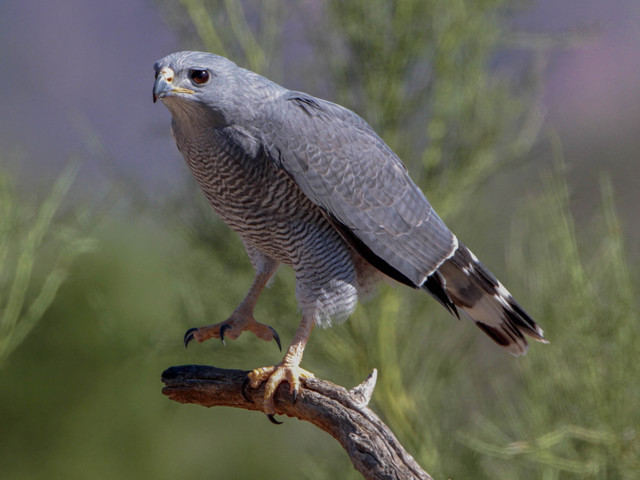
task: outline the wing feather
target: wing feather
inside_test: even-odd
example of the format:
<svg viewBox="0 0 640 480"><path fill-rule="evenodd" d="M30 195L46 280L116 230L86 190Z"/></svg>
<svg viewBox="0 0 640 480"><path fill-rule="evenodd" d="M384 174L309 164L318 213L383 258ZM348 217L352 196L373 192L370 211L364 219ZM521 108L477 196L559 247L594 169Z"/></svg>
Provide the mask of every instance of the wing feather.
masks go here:
<svg viewBox="0 0 640 480"><path fill-rule="evenodd" d="M410 178L403 163L365 121L354 113L338 105L297 92L289 92L275 100L265 111L268 120L263 122L263 128L258 134L277 166L285 170L307 196L324 210L342 229L346 229L373 253L412 282L414 286L419 286L452 254L458 244L456 238L437 215L421 191Z"/></svg>

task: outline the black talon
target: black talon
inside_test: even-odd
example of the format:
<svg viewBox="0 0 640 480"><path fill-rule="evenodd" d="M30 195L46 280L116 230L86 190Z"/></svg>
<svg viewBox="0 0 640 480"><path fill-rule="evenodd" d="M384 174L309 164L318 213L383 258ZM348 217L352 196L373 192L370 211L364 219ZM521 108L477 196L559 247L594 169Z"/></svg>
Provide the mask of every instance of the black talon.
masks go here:
<svg viewBox="0 0 640 480"><path fill-rule="evenodd" d="M279 421L275 419L274 414L266 414L266 415L270 422L276 425L279 425L283 423L284 422Z"/></svg>
<svg viewBox="0 0 640 480"><path fill-rule="evenodd" d="M279 348L280 352L282 352L282 350L280 338L278 334L274 328L270 326L267 327L272 331L273 337L277 344Z"/></svg>
<svg viewBox="0 0 640 480"><path fill-rule="evenodd" d="M298 396L298 394L297 390L294 389L292 395L292 404L295 404Z"/></svg>
<svg viewBox="0 0 640 480"><path fill-rule="evenodd" d="M248 386L250 381L248 376L245 376L241 388L241 393L243 397L246 401L250 403L254 403L248 396L246 390Z"/></svg>
<svg viewBox="0 0 640 480"><path fill-rule="evenodd" d="M219 334L222 344L225 345L224 335L225 331L232 328L232 326L228 324L225 324L220 327Z"/></svg>
<svg viewBox="0 0 640 480"><path fill-rule="evenodd" d="M188 329L185 333L184 338L184 342L185 348L187 348L189 343L195 338L193 334L193 332L198 330L199 329L195 327Z"/></svg>

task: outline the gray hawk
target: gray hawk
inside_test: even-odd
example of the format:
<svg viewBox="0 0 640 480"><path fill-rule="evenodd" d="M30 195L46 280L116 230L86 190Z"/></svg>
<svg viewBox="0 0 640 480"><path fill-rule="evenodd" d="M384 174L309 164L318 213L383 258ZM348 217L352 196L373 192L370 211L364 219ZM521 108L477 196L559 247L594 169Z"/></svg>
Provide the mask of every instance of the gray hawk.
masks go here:
<svg viewBox="0 0 640 480"><path fill-rule="evenodd" d="M172 54L156 62L153 100L161 99L171 113L174 140L209 202L224 222L239 234L257 274L245 298L228 319L217 324L188 330L184 341L235 338L247 330L263 339L280 341L274 329L255 320L252 314L260 293L281 262L294 268L296 279L296 296L302 312L302 321L282 361L278 365L256 369L247 376L253 389L265 381L265 411L273 421L275 392L281 382L288 382L295 399L302 379L314 376L300 367L303 351L315 324L326 327L346 319L355 308L358 298L380 279L387 277L414 288L427 291L453 315L461 311L497 343L513 355L525 354L528 345L524 335L545 343L542 330L513 298L507 290L450 231L409 176L401 160L360 116L340 105L285 88L222 57L213 54L187 51Z"/></svg>

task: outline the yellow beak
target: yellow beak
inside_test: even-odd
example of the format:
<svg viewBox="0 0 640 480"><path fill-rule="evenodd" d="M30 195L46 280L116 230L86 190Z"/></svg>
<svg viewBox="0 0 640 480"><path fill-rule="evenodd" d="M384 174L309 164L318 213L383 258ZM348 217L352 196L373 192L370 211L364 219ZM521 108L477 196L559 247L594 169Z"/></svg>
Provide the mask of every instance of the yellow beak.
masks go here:
<svg viewBox="0 0 640 480"><path fill-rule="evenodd" d="M159 71L155 80L153 91L153 101L154 103L160 98L167 96L172 93L179 93L192 94L196 92L193 90L181 87L174 87L172 83L174 78L174 73L172 69L165 67Z"/></svg>

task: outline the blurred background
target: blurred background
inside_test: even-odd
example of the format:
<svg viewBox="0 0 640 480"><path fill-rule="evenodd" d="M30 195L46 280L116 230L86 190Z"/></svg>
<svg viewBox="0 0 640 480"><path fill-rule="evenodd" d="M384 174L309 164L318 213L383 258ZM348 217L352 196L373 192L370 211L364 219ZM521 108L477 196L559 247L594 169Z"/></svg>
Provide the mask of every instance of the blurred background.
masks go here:
<svg viewBox="0 0 640 480"><path fill-rule="evenodd" d="M364 117L400 156L445 221L502 281L544 329L550 345L533 345L525 358L510 358L468 322L454 320L428 296L402 288L383 287L343 325L314 332L302 366L350 389L378 367L379 378L372 405L425 470L437 478L622 478L640 478L639 256L640 6L637 1L411 0L301 0L114 0L110 2L7 0L0 2L0 362L0 477L10 479L68 478L129 479L360 478L335 440L307 424L289 418L277 429L263 415L239 410L178 405L161 396L160 374L167 366L194 363L248 369L280 361L276 346L246 335L224 346L214 341L184 349L181 336L188 327L223 321L244 296L254 274L238 239L216 218L196 188L170 136L168 110L151 102L154 61L176 50L201 49L219 53L282 84L345 105ZM258 304L256 318L275 327L287 344L299 322L292 272L283 267Z"/></svg>

